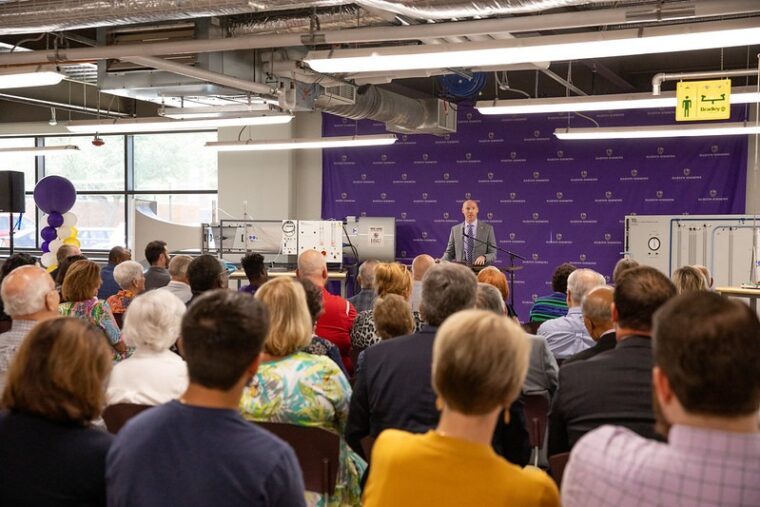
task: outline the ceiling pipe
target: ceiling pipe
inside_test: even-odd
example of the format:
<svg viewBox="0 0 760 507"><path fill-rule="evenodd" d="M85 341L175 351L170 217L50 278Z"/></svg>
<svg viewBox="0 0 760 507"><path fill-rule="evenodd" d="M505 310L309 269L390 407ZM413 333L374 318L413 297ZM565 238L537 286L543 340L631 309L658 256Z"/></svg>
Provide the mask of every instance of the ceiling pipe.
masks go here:
<svg viewBox="0 0 760 507"><path fill-rule="evenodd" d="M97 116L105 118L120 118L129 117L129 114L116 111L110 111L100 110L96 108L52 101L19 96L5 93L0 93L0 100L18 103L28 105L47 108L49 107L72 112Z"/></svg>
<svg viewBox="0 0 760 507"><path fill-rule="evenodd" d="M729 70L683 73L657 73L652 79L652 93L655 97L661 94L661 84L666 81L700 78L707 78L705 79L750 76L758 75L758 69L739 69L737 70Z"/></svg>
<svg viewBox="0 0 760 507"><path fill-rule="evenodd" d="M196 79L243 91L272 97L276 97L277 93L276 89L269 86L251 81L236 78L160 58L145 56L140 57L130 57L122 59L139 65L166 71L177 74Z"/></svg>
<svg viewBox="0 0 760 507"><path fill-rule="evenodd" d="M694 4L690 14L678 18L658 17L655 11L650 14L623 9L605 9L585 11L581 14L573 12L458 22L437 23L403 26L390 26L348 29L336 31L304 34L253 35L241 37L206 40L178 41L85 48L64 49L5 54L0 54L0 66L17 65L29 65L65 61L69 62L106 59L125 59L131 57L212 52L283 47L398 41L410 41L433 38L476 35L490 35L588 27L648 22L660 22L664 19L696 19L705 17L738 15L759 12L757 0L709 0Z"/></svg>

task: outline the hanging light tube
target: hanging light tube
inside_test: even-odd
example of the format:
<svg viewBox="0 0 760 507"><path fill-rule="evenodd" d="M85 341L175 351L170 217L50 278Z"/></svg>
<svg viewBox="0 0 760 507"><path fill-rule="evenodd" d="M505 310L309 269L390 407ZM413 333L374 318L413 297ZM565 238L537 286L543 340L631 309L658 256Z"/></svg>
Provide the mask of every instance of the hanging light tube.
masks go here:
<svg viewBox="0 0 760 507"><path fill-rule="evenodd" d="M293 119L293 115L276 113L277 114L266 114L244 115L228 118L209 118L186 120L177 120L161 117L131 119L114 119L95 121L71 121L67 123L66 127L70 132L81 133L118 134L163 131L186 131L233 126L264 125L284 124L289 122Z"/></svg>
<svg viewBox="0 0 760 507"><path fill-rule="evenodd" d="M79 147L75 145L59 145L55 146L47 146L9 147L0 148L0 155L5 154L33 154L37 156L43 156L51 154L62 153L74 151L78 151Z"/></svg>
<svg viewBox="0 0 760 507"><path fill-rule="evenodd" d="M554 135L560 140L590 140L623 139L666 138L689 137L720 136L760 134L760 126L745 122L736 123L702 124L678 125L650 126L611 127L599 128L562 128L554 130Z"/></svg>
<svg viewBox="0 0 760 507"><path fill-rule="evenodd" d="M323 138L304 138L260 140L206 142L205 147L219 151L260 151L306 149L319 149L343 147L379 146L394 144L397 139L395 135L389 134L375 135L340 136Z"/></svg>

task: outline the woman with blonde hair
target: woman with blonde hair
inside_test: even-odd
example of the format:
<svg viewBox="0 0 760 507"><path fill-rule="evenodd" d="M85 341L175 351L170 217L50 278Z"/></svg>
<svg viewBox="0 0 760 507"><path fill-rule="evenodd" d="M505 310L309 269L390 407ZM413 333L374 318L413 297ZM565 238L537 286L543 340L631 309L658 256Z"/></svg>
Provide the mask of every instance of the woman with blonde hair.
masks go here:
<svg viewBox="0 0 760 507"><path fill-rule="evenodd" d="M63 316L75 317L86 320L101 329L105 337L113 349L113 358L115 362L127 357L131 353L121 339L120 329L110 308L106 302L97 298L97 293L102 282L100 275L100 267L95 263L89 260L81 260L72 264L66 274L62 287L62 295L64 302L59 305L59 313Z"/></svg>
<svg viewBox="0 0 760 507"><path fill-rule="evenodd" d="M306 295L302 285L288 278L277 278L262 285L253 296L265 304L270 313L270 327L265 341L261 364L256 375L243 393L240 405L242 415L249 420L284 423L317 427L343 435L347 421L351 389L345 375L329 357L309 354L301 350L312 342L312 320L307 306ZM341 436L340 445L340 459L335 493L328 498L313 492L305 492L309 505L326 506L360 505L360 480L367 464L349 448Z"/></svg>
<svg viewBox="0 0 760 507"><path fill-rule="evenodd" d="M6 386L2 396L2 405L7 411L0 414L0 505L90 506L106 504L105 483L105 459L113 438L110 434L93 427L90 422L99 418L105 404L103 387L111 370L111 350L96 327L82 320L70 318L59 318L41 322L32 329L20 346L8 373Z"/></svg>
<svg viewBox="0 0 760 507"><path fill-rule="evenodd" d="M709 290L708 282L704 274L697 268L690 266L683 266L675 271L672 276L672 280L679 295L684 293L701 291L705 291Z"/></svg>
<svg viewBox="0 0 760 507"><path fill-rule="evenodd" d="M449 317L438 330L433 348L432 369L432 383L441 415L437 428L424 434L416 434L390 429L381 433L373 447L371 472L364 492L363 505L369 507L392 505L396 507L429 505L434 506L475 505L479 506L558 507L560 503L557 487L545 473L535 468L522 469L498 456L491 447L491 440L501 410L510 406L519 395L527 371L531 345L523 331L509 319L484 310L464 310Z"/></svg>
<svg viewBox="0 0 760 507"><path fill-rule="evenodd" d="M389 294L395 294L401 296L409 302L412 291L412 277L410 271L402 264L395 262L393 263L379 263L375 268L374 274L375 278L374 285L378 298L382 298ZM374 318L374 310L368 310L358 313L350 333L352 348L356 351L363 350L383 340L377 333ZM423 323L419 312L414 312L415 331L419 331Z"/></svg>

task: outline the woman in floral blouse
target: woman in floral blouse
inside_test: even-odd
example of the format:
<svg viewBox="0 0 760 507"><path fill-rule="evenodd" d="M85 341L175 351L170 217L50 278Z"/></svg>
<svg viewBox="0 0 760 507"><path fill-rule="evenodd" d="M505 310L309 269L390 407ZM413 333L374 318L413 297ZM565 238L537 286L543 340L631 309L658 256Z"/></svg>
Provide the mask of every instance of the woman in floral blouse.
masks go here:
<svg viewBox="0 0 760 507"><path fill-rule="evenodd" d="M265 342L262 360L257 373L243 394L240 405L243 416L254 421L274 422L317 427L342 435L346 425L351 394L350 385L338 366L328 357L309 354L300 350L310 343L312 327L304 290L301 285L288 278L279 278L266 283L257 290L255 297L266 305L270 314L270 328ZM340 461L335 492L331 497L325 497L315 492L306 491L307 504L319 506L360 506L360 479L366 468L366 463L350 449L341 437L340 446Z"/></svg>
<svg viewBox="0 0 760 507"><path fill-rule="evenodd" d="M145 290L145 279L142 266L138 262L132 261L123 261L114 268L113 275L115 280L122 289L114 295L109 297L106 301L114 315L123 315L134 298Z"/></svg>
<svg viewBox="0 0 760 507"><path fill-rule="evenodd" d="M102 300L97 299L97 293L101 283L99 266L94 262L87 260L80 260L71 265L63 282L62 289L63 296L67 302L59 304L59 313L63 316L77 317L88 321L100 328L113 350L114 360L118 361L125 358L129 355L129 351L120 337L120 331L115 319L108 305Z"/></svg>

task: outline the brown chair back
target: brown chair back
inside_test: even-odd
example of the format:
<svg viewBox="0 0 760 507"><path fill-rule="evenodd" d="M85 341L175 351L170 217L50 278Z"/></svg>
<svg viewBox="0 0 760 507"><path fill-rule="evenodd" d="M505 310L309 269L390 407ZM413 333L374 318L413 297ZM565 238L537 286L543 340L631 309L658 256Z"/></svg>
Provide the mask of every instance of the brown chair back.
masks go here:
<svg viewBox="0 0 760 507"><path fill-rule="evenodd" d="M302 470L306 490L318 492L326 496L333 495L335 488L339 464L340 442L340 437L336 434L320 428L301 426L289 424L265 422L255 422L261 427L274 434L291 445L296 455Z"/></svg>
<svg viewBox="0 0 760 507"><path fill-rule="evenodd" d="M529 334L536 334L538 329L542 323L543 322L535 322L529 321L531 322L526 322L522 324L522 327L525 332Z"/></svg>
<svg viewBox="0 0 760 507"><path fill-rule="evenodd" d="M123 403L107 406L102 415L104 421L109 432L115 434L125 425L128 420L145 410L152 408L152 405L148 405Z"/></svg>
<svg viewBox="0 0 760 507"><path fill-rule="evenodd" d="M533 462L534 466L538 466L538 460L541 448L542 448L547 425L549 406L548 396L544 394L532 394L523 396L524 406L524 413L531 446L533 450L534 457Z"/></svg>
<svg viewBox="0 0 760 507"><path fill-rule="evenodd" d="M374 445L375 441L377 437L370 436L368 435L360 440L360 445L361 445L365 460L368 464L370 462L372 449Z"/></svg>
<svg viewBox="0 0 760 507"><path fill-rule="evenodd" d="M569 452L554 455L549 458L550 471L552 477L559 487L561 487L562 479L570 454Z"/></svg>
<svg viewBox="0 0 760 507"><path fill-rule="evenodd" d="M10 330L12 326L12 320L2 320L4 321L0 321L0 333L2 333L6 332Z"/></svg>
<svg viewBox="0 0 760 507"><path fill-rule="evenodd" d="M123 328L124 313L114 313L113 315L116 322L120 330L121 329Z"/></svg>

